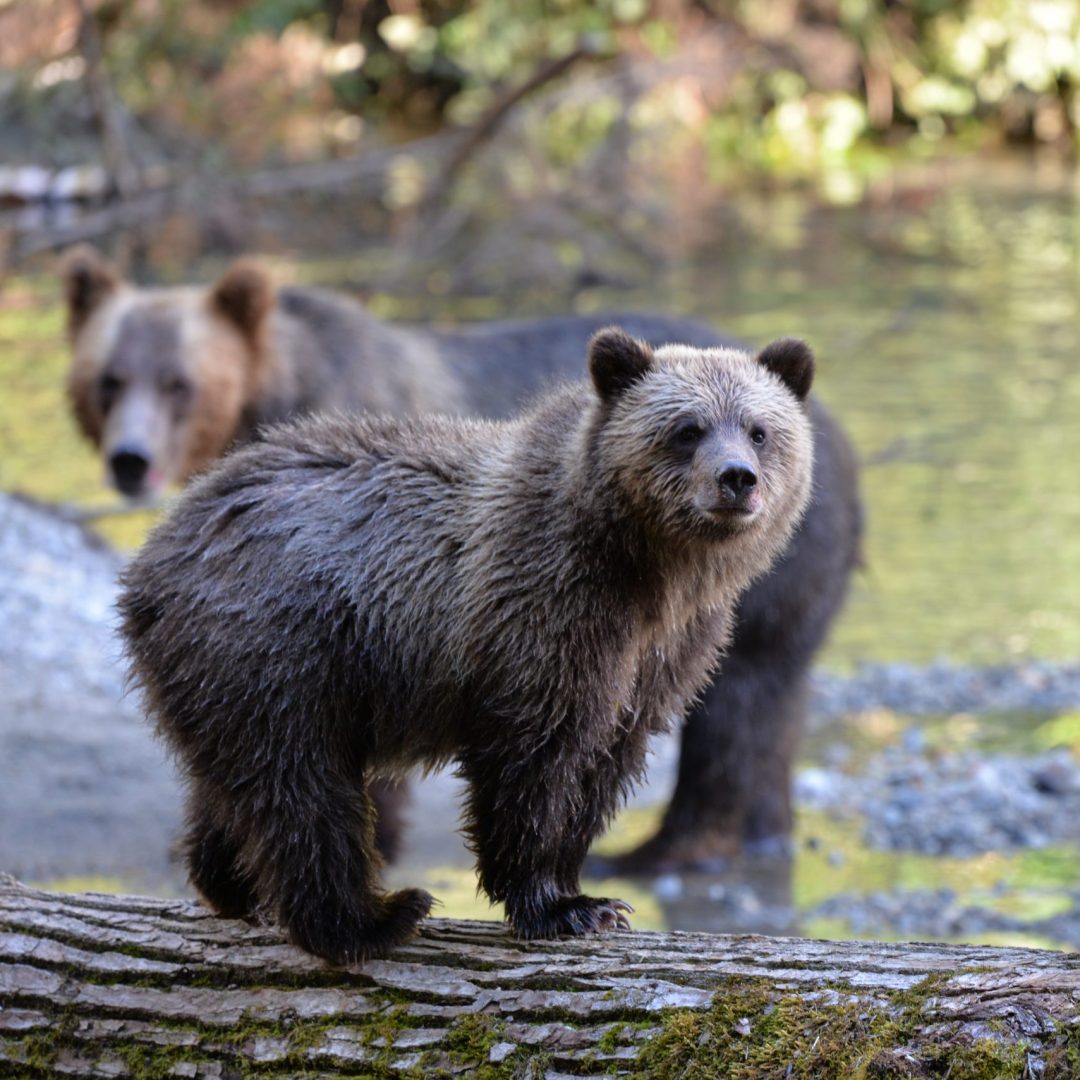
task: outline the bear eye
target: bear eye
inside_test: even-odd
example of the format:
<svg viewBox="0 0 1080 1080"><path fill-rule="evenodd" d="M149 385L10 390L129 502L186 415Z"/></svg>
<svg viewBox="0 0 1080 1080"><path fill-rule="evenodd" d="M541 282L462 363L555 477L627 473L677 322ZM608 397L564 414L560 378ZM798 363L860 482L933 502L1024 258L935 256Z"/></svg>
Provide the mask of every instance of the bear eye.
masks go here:
<svg viewBox="0 0 1080 1080"><path fill-rule="evenodd" d="M99 389L103 407L108 408L123 387L123 380L116 376L110 373L105 373L100 377L99 384Z"/></svg>
<svg viewBox="0 0 1080 1080"><path fill-rule="evenodd" d="M166 393L175 397L182 397L186 395L190 392L190 386L188 382L181 378L178 377L167 380L164 388Z"/></svg>
<svg viewBox="0 0 1080 1080"><path fill-rule="evenodd" d="M750 439L755 445L760 446L764 444L767 437L765 429L760 426L754 426L750 432Z"/></svg>
<svg viewBox="0 0 1080 1080"><path fill-rule="evenodd" d="M671 432L670 441L673 446L683 449L688 449L698 444L704 435L704 428L694 420L686 420L679 423Z"/></svg>

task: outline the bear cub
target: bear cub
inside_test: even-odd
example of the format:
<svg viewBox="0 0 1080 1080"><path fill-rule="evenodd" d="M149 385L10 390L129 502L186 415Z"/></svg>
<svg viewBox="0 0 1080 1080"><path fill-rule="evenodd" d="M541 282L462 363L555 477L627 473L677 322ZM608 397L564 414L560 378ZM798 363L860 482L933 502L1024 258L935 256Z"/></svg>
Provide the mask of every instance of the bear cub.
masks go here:
<svg viewBox="0 0 1080 1080"><path fill-rule="evenodd" d="M483 888L522 938L542 938L628 926L624 902L581 895L578 876L587 851L642 771L648 736L669 727L704 685L728 638L737 598L785 547L812 490L812 432L805 408L814 364L808 346L791 338L772 343L759 354L671 345L656 350L613 327L594 336L587 352L591 384L567 384L509 422L321 416L269 429L194 482L127 569L120 605L127 645L150 711L189 780L186 852L193 885L221 914L272 917L301 948L340 964L380 955L411 936L433 901L424 890L380 891L369 783L419 765L456 764L467 783L466 826Z"/></svg>

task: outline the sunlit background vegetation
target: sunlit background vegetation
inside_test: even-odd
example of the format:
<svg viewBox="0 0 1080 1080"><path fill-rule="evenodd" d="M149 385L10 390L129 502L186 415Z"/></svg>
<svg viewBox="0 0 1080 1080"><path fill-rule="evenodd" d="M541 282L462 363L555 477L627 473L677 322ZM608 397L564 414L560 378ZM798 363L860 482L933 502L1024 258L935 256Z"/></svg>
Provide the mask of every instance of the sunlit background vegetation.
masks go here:
<svg viewBox="0 0 1080 1080"><path fill-rule="evenodd" d="M851 174L825 183L832 195L855 197L859 177L879 169L882 149L901 146L909 153L937 152L944 141L971 147L1006 142L1070 145L1079 119L1080 7L1075 0L744 0L735 3L712 0L485 0L133 0L91 2L111 82L128 120L133 155L143 168L179 161L189 166L218 168L346 154L475 121L509 88L544 64L584 47L588 58L556 86L530 121L533 150L552 165L570 168L622 129L652 155L699 153L709 175L756 174L781 179ZM5 68L4 119L48 137L33 146L53 164L87 161L76 137L87 61L79 46L79 5L67 0L6 0L0 4L0 63ZM68 121L60 132L50 122L61 114Z"/></svg>

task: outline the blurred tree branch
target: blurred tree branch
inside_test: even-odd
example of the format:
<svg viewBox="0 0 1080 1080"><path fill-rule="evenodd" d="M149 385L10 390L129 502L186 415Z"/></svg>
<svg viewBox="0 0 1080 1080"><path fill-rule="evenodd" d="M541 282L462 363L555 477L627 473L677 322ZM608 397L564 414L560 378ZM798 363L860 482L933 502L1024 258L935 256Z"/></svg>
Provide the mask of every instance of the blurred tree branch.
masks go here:
<svg viewBox="0 0 1080 1080"><path fill-rule="evenodd" d="M126 138L124 119L106 71L101 33L94 13L89 10L85 0L73 0L79 16L78 48L86 65L85 78L101 140L103 161L111 190L121 198L128 198L141 187L140 174Z"/></svg>
<svg viewBox="0 0 1080 1080"><path fill-rule="evenodd" d="M123 136L123 124L113 99L101 58L100 38L84 0L76 0L82 13L84 33L80 33L89 83L94 89L95 110L100 124L106 167L119 200L81 215L73 222L18 235L7 246L7 268L32 255L103 236L119 228L129 228L161 218L171 211L200 209L226 198L257 198L311 190L381 190L390 165L405 157L424 164L446 160L429 171L440 178L421 203L410 240L424 233L441 235L446 229L435 227L431 217L442 215L448 197L462 169L493 136L516 107L538 89L558 78L584 59L599 56L600 49L586 36L572 52L542 64L528 79L504 92L476 123L467 128L414 140L400 147L381 149L344 159L258 170L225 181L198 176L152 190L143 189Z"/></svg>
<svg viewBox="0 0 1080 1080"><path fill-rule="evenodd" d="M454 140L447 162L421 200L410 225L397 244L397 255L383 281L384 285L396 280L403 271L406 258L429 257L452 240L468 223L471 215L451 205L450 195L463 169L495 135L515 109L535 92L568 72L582 60L598 58L602 52L597 40L586 34L568 54L542 62L526 80L502 92L474 124L448 137Z"/></svg>
<svg viewBox="0 0 1080 1080"><path fill-rule="evenodd" d="M463 132L459 142L441 173L439 181L429 191L421 204L420 213L421 218L441 206L462 169L482 146L491 139L514 108L537 90L566 73L580 61L600 55L599 43L586 35L573 50L564 56L549 60L539 66L528 79L499 96L477 122Z"/></svg>

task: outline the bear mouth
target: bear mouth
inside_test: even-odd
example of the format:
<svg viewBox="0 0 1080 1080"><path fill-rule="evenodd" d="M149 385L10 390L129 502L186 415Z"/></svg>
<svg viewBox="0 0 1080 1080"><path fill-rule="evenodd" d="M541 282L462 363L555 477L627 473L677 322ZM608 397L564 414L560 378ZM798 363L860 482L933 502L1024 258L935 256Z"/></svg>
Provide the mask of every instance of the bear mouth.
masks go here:
<svg viewBox="0 0 1080 1080"><path fill-rule="evenodd" d="M742 525L747 524L758 516L758 511L754 508L738 506L730 507L716 507L704 511L705 515L709 520L734 525Z"/></svg>
<svg viewBox="0 0 1080 1080"><path fill-rule="evenodd" d="M729 506L698 506L695 530L715 540L734 537L752 527L759 515L759 507Z"/></svg>
<svg viewBox="0 0 1080 1080"><path fill-rule="evenodd" d="M705 502L700 500L696 500L696 509L708 520L717 522L738 523L746 523L757 517L761 510L761 501L744 499L736 501L722 500Z"/></svg>

